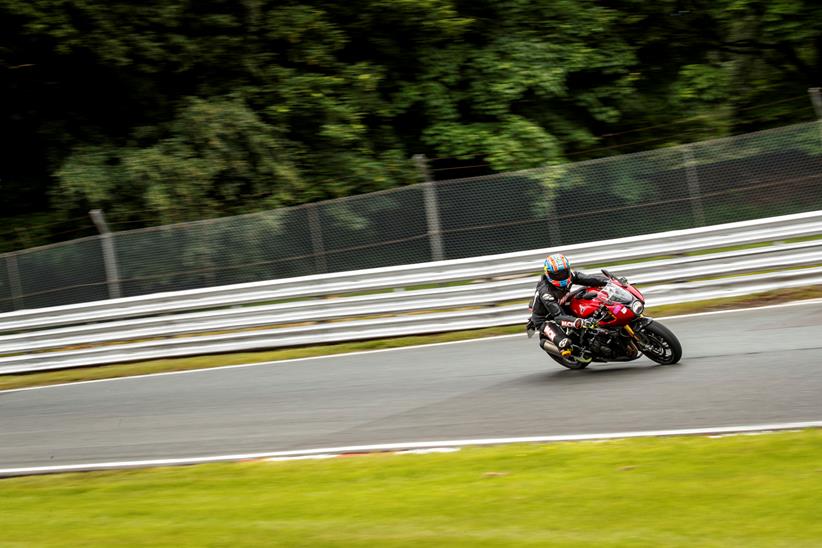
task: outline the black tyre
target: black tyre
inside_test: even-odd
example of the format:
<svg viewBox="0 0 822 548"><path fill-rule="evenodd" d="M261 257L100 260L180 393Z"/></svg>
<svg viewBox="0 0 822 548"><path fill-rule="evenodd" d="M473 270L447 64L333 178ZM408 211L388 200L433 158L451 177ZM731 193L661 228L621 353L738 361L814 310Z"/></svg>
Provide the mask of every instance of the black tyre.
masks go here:
<svg viewBox="0 0 822 548"><path fill-rule="evenodd" d="M552 359L564 367L573 370L580 370L585 368L592 362L579 362L573 359L566 359L552 354L548 354Z"/></svg>
<svg viewBox="0 0 822 548"><path fill-rule="evenodd" d="M648 358L657 363L664 365L669 365L677 363L681 359L682 353L682 348L680 343L676 336L665 326L657 322L653 322L636 335L642 347L641 350Z"/></svg>

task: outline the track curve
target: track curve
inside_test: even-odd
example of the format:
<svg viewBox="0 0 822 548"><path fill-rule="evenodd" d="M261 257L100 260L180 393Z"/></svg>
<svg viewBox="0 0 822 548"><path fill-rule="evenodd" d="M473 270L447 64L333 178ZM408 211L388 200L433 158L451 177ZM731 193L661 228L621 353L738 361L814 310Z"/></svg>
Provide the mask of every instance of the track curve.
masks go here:
<svg viewBox="0 0 822 548"><path fill-rule="evenodd" d="M645 358L633 363L596 366L580 371L563 370L545 356L524 336L333 357L13 391L0 392L0 468L200 456L426 440L619 432L822 420L822 301L788 306L665 319L682 342L686 353L680 365L658 367Z"/></svg>

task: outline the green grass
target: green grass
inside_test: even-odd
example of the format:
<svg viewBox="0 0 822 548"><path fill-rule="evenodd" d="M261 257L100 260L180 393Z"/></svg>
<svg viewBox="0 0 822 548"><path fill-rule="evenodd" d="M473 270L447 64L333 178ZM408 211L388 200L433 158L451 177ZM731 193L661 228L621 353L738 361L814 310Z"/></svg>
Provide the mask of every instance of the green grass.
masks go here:
<svg viewBox="0 0 822 548"><path fill-rule="evenodd" d="M464 340L503 335L524 333L524 325L496 327L482 329L364 341L273 350L164 359L84 368L80 368L25 374L0 375L0 390L91 380L165 372L197 369L329 355ZM657 317L704 311L741 308L795 300L822 297L822 287L816 286L809 288L789 289L741 297L687 303L648 308L647 315ZM528 316L523 305L524 317Z"/></svg>
<svg viewBox="0 0 822 548"><path fill-rule="evenodd" d="M719 438L691 437L471 448L453 454L363 456L322 461L263 462L1 479L0 545L7 546L451 546L478 546L773 547L822 546L822 431L813 431Z"/></svg>

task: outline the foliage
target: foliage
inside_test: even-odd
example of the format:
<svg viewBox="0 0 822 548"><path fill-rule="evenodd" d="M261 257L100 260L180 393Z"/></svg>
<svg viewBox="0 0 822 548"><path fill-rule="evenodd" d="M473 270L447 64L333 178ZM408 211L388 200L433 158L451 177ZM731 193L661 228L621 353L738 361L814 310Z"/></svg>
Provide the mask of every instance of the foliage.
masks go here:
<svg viewBox="0 0 822 548"><path fill-rule="evenodd" d="M0 217L47 211L54 227L36 239L65 239L65 219L83 215L89 207L101 207L122 228L254 211L389 188L420 181L410 157L415 154L484 163L490 171L514 170L725 135L811 117L805 89L822 81L822 5L806 0L662 0L651 4L638 0L507 0L503 2L447 0L354 0L347 2L248 0L242 2L169 0L99 2L94 0L0 0L0 87L7 99L0 104L0 143L7 159L0 168L0 189L5 195Z"/></svg>

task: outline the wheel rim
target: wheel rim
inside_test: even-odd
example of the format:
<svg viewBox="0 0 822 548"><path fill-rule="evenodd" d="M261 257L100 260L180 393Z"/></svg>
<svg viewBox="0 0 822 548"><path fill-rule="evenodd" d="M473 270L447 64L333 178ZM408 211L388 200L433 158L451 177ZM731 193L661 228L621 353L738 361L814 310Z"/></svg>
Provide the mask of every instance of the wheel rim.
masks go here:
<svg viewBox="0 0 822 548"><path fill-rule="evenodd" d="M673 361L674 353L672 346L666 339L645 333L643 343L644 343L643 352L652 359L660 363L669 363Z"/></svg>

